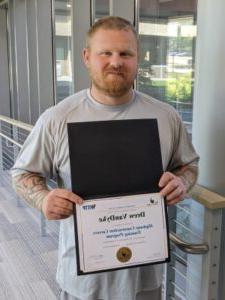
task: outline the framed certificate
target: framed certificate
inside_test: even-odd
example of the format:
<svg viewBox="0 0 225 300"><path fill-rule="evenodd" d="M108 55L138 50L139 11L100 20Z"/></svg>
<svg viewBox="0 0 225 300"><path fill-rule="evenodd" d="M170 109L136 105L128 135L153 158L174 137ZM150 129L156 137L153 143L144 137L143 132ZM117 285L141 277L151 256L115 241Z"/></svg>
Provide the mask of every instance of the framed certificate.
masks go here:
<svg viewBox="0 0 225 300"><path fill-rule="evenodd" d="M152 194L143 194L128 196L105 198L85 201L84 205L76 205L75 227L77 250L77 271L79 275L139 266L155 263L168 262L169 256L168 237L165 206L163 197L157 192Z"/></svg>
<svg viewBox="0 0 225 300"><path fill-rule="evenodd" d="M164 262L168 260L169 254L167 224L167 217L164 200L159 193L158 182L163 172L157 119L136 119L132 120L120 120L68 123L68 135L70 159L72 191L86 200L83 205L75 207L74 217L77 266L78 275L132 267L149 264Z"/></svg>

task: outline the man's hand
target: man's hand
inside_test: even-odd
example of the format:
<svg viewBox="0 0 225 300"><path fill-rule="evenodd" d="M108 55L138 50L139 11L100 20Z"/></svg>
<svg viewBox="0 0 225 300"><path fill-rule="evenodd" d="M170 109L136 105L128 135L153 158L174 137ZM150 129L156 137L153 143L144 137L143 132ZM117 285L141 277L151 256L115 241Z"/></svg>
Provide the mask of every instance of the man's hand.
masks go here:
<svg viewBox="0 0 225 300"><path fill-rule="evenodd" d="M54 189L48 193L45 197L43 201L42 207L42 211L45 216L48 220L58 220L66 218L70 216L73 212L73 204L82 204L83 200L77 195L65 189Z"/></svg>
<svg viewBox="0 0 225 300"><path fill-rule="evenodd" d="M38 174L30 172L26 172L13 178L13 185L17 193L20 197L24 198L27 203L32 206L43 212L45 217L50 220L57 220L66 218L70 216L73 212L73 204L82 204L83 200L77 195L65 189L54 189L50 191L49 190L46 184L46 179Z"/></svg>
<svg viewBox="0 0 225 300"><path fill-rule="evenodd" d="M167 203L169 205L175 204L183 199L187 191L187 187L185 185L184 181L178 176L177 176L170 172L165 172L161 177L159 183L159 187L162 188L160 192L161 195L165 197L166 197Z"/></svg>

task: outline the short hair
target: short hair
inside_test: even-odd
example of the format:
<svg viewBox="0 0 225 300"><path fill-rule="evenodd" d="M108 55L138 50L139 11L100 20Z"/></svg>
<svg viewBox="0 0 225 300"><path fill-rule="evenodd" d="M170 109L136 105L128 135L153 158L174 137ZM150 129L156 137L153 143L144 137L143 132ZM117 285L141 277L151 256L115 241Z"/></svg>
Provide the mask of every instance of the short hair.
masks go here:
<svg viewBox="0 0 225 300"><path fill-rule="evenodd" d="M90 41L93 36L99 29L112 30L121 30L130 31L133 33L138 45L138 35L133 25L127 20L123 18L115 16L109 16L100 19L96 21L93 25L88 31L86 37L86 47L88 48L90 45Z"/></svg>

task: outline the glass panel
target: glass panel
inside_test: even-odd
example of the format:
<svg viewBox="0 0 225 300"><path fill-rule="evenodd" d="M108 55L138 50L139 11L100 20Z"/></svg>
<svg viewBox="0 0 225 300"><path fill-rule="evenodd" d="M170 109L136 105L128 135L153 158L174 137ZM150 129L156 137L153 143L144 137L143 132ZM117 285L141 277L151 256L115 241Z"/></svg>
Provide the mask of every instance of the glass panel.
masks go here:
<svg viewBox="0 0 225 300"><path fill-rule="evenodd" d="M62 1L58 0L54 0L55 24L55 34L54 38L55 54L56 93L56 102L60 101L73 93L72 70L72 57L71 38L72 27L71 23L72 15L71 0Z"/></svg>
<svg viewBox="0 0 225 300"><path fill-rule="evenodd" d="M93 10L93 15L92 17L93 23L99 19L106 16L110 15L110 5L109 0L92 0Z"/></svg>
<svg viewBox="0 0 225 300"><path fill-rule="evenodd" d="M152 96L159 100L164 101L169 103L177 109L186 125L189 132L191 132L192 116L193 91L194 83L195 55L196 23L196 11L197 1L181 0L139 0L139 21L138 28L140 40L140 66L137 81L137 89Z"/></svg>

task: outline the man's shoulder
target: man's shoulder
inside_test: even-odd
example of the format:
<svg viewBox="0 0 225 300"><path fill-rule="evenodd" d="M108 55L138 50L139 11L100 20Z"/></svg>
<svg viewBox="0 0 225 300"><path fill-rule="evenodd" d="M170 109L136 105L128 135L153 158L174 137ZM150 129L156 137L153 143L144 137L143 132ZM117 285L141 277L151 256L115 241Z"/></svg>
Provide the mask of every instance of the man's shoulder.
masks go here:
<svg viewBox="0 0 225 300"><path fill-rule="evenodd" d="M168 114L175 117L176 118L178 117L179 119L179 116L177 112L171 105L167 103L156 99L149 95L143 93L139 91L136 91L136 95L138 99L138 102L143 104L144 106L149 107L150 110L153 110L163 114Z"/></svg>
<svg viewBox="0 0 225 300"><path fill-rule="evenodd" d="M49 108L41 115L41 118L46 122L52 121L56 121L57 123L61 121L66 121L68 114L70 114L80 106L87 98L87 90L83 90L71 95L64 99L56 105Z"/></svg>

